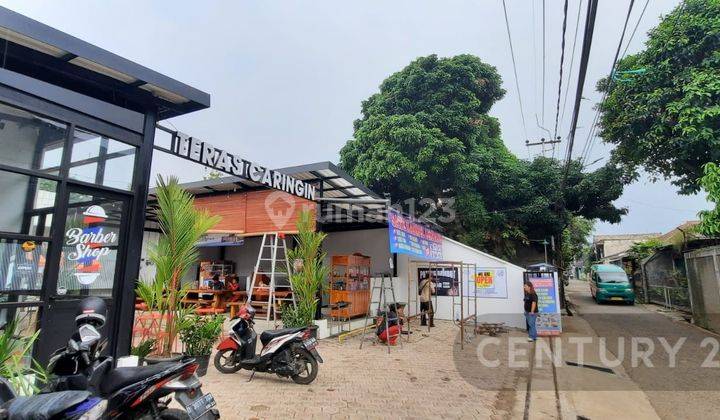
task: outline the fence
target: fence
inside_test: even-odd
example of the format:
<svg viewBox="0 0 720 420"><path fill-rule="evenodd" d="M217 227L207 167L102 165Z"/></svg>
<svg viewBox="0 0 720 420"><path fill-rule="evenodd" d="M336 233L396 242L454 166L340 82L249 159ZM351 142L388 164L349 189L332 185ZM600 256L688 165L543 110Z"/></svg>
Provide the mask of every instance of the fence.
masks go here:
<svg viewBox="0 0 720 420"><path fill-rule="evenodd" d="M690 294L687 288L682 287L656 286L650 285L647 288L647 300L651 303L655 303L671 309L680 310L690 312L691 308Z"/></svg>
<svg viewBox="0 0 720 420"><path fill-rule="evenodd" d="M671 246L666 248L659 250L641 263L642 267L642 272L645 280L638 283L636 281L636 287L643 287L643 294L647 302L661 305L671 309L679 310L691 312L691 299L684 273L685 269L681 260L676 264L675 259L677 255Z"/></svg>
<svg viewBox="0 0 720 420"><path fill-rule="evenodd" d="M696 250L685 254L689 290L694 322L701 326L720 332L720 246L714 246Z"/></svg>

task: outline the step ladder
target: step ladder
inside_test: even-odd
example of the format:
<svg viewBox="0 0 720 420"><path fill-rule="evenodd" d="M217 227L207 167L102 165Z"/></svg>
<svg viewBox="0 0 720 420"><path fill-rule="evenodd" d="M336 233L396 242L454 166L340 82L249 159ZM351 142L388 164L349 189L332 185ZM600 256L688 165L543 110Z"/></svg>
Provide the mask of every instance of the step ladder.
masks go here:
<svg viewBox="0 0 720 420"><path fill-rule="evenodd" d="M362 349L363 344L367 337L367 330L369 325L375 326L375 317L380 316L382 311L389 313L388 304L397 303L394 288L393 277L388 273L382 273L378 277L369 279L371 283L370 294L370 301L365 320L360 347ZM396 311L396 317L391 319L387 316L384 317L385 321L385 330L388 331L386 342L388 353L390 353L390 343L393 338L402 346L401 331L396 334L389 334L390 321L395 321L398 326L402 320ZM378 292L378 296L377 300L373 300L376 289ZM388 297L391 299L389 302Z"/></svg>
<svg viewBox="0 0 720 420"><path fill-rule="evenodd" d="M257 315L265 315L266 321L273 320L275 328L278 327L280 319L278 315L281 314L283 304L291 304L296 307L295 297L289 277L290 267L287 257L287 246L284 233L267 233L262 236L262 241L253 273L251 289L246 303L256 309ZM269 280L268 284L264 284L259 280L263 276L267 276Z"/></svg>

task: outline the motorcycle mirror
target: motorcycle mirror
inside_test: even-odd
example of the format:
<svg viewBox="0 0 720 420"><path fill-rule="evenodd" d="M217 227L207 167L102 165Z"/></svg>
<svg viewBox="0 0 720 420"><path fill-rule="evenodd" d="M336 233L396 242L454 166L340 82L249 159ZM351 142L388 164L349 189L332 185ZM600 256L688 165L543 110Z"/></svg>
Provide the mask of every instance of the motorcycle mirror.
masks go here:
<svg viewBox="0 0 720 420"><path fill-rule="evenodd" d="M80 348L78 344L75 340L71 339L68 342L68 349L72 351L72 352L76 352L79 351Z"/></svg>
<svg viewBox="0 0 720 420"><path fill-rule="evenodd" d="M82 344L90 344L100 339L101 337L100 333L93 326L89 324L84 324L80 326L78 332L80 336Z"/></svg>

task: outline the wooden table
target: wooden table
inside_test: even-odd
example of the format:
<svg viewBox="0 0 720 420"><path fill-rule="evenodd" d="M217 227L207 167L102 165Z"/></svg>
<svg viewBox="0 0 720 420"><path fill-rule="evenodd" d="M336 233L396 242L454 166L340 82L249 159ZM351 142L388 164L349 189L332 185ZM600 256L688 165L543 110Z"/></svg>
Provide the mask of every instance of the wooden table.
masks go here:
<svg viewBox="0 0 720 420"><path fill-rule="evenodd" d="M199 306L199 309L210 309L214 310L213 312L221 313L225 312L225 308L227 300L235 292L228 290L200 289L189 289L181 302L187 304L195 304ZM212 295L211 299L206 298L202 295Z"/></svg>

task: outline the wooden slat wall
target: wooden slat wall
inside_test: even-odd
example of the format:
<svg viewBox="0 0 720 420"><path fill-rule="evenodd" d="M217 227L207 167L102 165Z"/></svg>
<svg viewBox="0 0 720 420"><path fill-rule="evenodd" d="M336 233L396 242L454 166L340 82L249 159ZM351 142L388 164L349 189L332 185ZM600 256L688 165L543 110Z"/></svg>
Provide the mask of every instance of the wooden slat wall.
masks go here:
<svg viewBox="0 0 720 420"><path fill-rule="evenodd" d="M222 195L198 197L195 198L195 204L196 208L207 210L211 215L219 215L223 219L212 229L215 231L223 231L241 233L246 233L246 195L242 193L232 193L228 195Z"/></svg>
<svg viewBox="0 0 720 420"><path fill-rule="evenodd" d="M210 214L222 216L222 221L211 230L219 232L233 232L246 235L259 234L270 232L284 232L291 233L297 230L295 225L298 215L303 209L308 208L315 216L316 206L314 202L279 191L267 190L262 191L240 192L211 196L197 197L194 202L197 208L206 209Z"/></svg>

